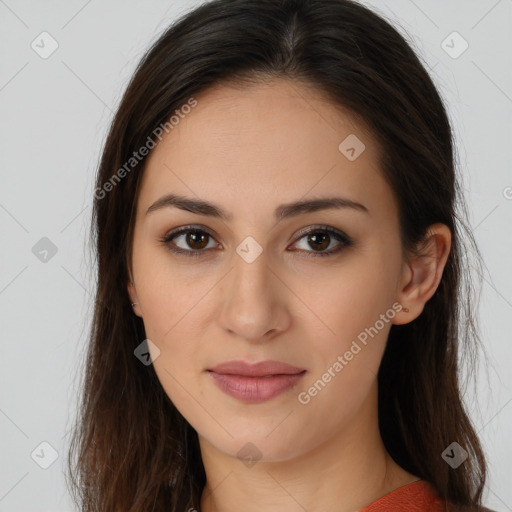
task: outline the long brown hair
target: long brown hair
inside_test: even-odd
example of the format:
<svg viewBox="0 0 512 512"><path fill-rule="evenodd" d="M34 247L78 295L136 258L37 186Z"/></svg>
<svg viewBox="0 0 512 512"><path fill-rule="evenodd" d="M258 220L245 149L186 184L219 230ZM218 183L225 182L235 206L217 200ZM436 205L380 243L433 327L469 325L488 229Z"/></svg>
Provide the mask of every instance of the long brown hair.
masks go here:
<svg viewBox="0 0 512 512"><path fill-rule="evenodd" d="M486 463L482 447L461 398L460 360L464 356L474 368L480 341L473 301L474 281L465 258L472 253L478 266L481 256L466 222L467 214L456 169L452 130L443 102L429 74L403 36L380 16L352 0L211 0L178 19L145 54L130 81L110 128L97 174L91 240L97 256L97 288L80 405L69 453L69 486L82 511L185 511L190 507L200 510L200 496L206 480L196 433L163 391L152 365L142 365L133 352L145 338L143 321L133 313L127 292L133 228L138 188L146 160L137 150L148 145L173 114L210 86L221 81L242 84L276 77L310 85L333 101L364 119L385 151L380 167L398 202L403 251L417 251L431 223L444 222L452 231L452 248L439 286L419 317L407 324L392 326L378 375L379 395L379 427L387 451L401 467L431 483L441 496L460 506L480 505L486 477ZM465 462L453 470L440 455L454 441L469 453Z"/></svg>

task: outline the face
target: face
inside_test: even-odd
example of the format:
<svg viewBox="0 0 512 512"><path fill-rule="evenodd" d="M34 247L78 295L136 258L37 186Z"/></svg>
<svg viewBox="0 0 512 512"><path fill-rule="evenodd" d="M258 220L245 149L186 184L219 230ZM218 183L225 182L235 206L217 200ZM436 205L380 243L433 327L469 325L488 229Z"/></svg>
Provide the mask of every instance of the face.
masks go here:
<svg viewBox="0 0 512 512"><path fill-rule="evenodd" d="M134 285L127 285L137 315L143 318L147 337L158 350L152 350L154 368L167 395L198 433L201 442L235 458L248 441L257 448L263 460L288 460L306 453L354 424L363 406L373 397L378 369L392 323L397 323L396 301L402 275L402 257L397 205L379 167L379 147L369 131L353 115L334 105L313 90L295 82L277 81L241 89L219 84L196 98L198 104L180 120L149 155L141 184L134 231L131 274ZM239 376L246 371L230 368L239 377L208 371L221 363L232 361L254 362L278 361L296 368L259 367L260 373L274 377ZM334 198L344 199L329 207L282 208L293 203ZM171 194L216 206L198 208L161 199Z"/></svg>

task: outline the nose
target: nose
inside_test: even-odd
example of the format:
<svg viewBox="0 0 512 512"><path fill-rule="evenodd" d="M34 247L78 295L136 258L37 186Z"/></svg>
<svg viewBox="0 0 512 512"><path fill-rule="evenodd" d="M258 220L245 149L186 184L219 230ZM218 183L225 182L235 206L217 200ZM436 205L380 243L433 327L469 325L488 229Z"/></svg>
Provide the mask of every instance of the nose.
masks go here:
<svg viewBox="0 0 512 512"><path fill-rule="evenodd" d="M220 326L230 334L252 343L260 343L274 338L287 329L291 322L288 303L292 294L283 282L277 271L270 266L264 251L251 263L236 254L234 258L233 266L226 277L224 284L221 288L221 300L222 304L219 317Z"/></svg>

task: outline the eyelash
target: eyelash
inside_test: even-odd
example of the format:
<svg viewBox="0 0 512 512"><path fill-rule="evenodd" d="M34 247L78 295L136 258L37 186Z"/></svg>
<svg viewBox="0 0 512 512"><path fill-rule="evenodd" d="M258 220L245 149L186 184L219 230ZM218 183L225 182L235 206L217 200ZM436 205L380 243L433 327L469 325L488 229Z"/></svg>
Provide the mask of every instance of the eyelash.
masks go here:
<svg viewBox="0 0 512 512"><path fill-rule="evenodd" d="M337 248L322 252L308 251L301 252L313 253L306 257L320 257L333 256L339 253L345 248L353 245L352 239L342 232L329 226L319 225L313 227L305 232L302 232L297 240L298 241L310 234L325 233L333 236L337 241L342 242ZM185 250L173 247L170 242L179 235L186 234L191 232L208 235L209 237L214 238L212 234L208 230L202 229L197 226L186 226L168 234L159 240L166 245L166 247L170 252L192 258L202 257L206 250Z"/></svg>

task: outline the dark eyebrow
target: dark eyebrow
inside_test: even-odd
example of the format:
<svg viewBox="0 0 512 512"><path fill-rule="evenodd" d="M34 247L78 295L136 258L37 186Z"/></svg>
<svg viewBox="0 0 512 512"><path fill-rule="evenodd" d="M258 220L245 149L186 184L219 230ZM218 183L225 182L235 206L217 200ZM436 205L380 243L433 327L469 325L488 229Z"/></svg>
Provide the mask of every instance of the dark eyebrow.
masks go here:
<svg viewBox="0 0 512 512"><path fill-rule="evenodd" d="M349 208L366 213L370 213L364 205L346 198L336 197L328 197L294 202L280 205L275 209L274 216L277 221L280 221L301 214L314 212L327 209L332 209ZM155 201L147 210L146 215L151 212L168 207L174 207L200 215L213 217L228 221L232 220L232 215L219 206L202 200L189 198L174 194L168 194Z"/></svg>

